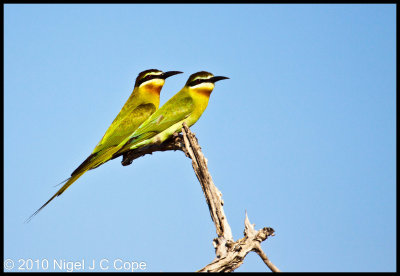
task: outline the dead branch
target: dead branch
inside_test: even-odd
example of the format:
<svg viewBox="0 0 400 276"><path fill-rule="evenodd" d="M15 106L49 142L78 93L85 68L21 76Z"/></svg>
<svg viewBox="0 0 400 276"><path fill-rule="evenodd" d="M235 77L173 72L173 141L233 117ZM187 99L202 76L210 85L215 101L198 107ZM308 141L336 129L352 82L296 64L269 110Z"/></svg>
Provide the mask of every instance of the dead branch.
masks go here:
<svg viewBox="0 0 400 276"><path fill-rule="evenodd" d="M182 129L182 134L175 133L171 138L158 145L153 145L129 151L123 155L122 165L126 166L131 164L133 160L147 154L151 154L158 151L177 150L183 151L192 161L192 167L201 185L203 193L204 193L211 217L215 225L218 237L213 240L213 244L215 249L216 257L212 262L201 269L197 272L232 272L242 264L247 254L252 251L258 254L271 271L276 272L281 272L269 259L261 248L261 243L270 236L274 236L274 229L266 227L257 231L254 228L254 224L251 224L246 213L245 218L245 224L244 237L236 241L233 240L232 232L223 209L223 205L222 194L214 184L211 176L208 170L207 161L202 152L197 139L184 122Z"/></svg>

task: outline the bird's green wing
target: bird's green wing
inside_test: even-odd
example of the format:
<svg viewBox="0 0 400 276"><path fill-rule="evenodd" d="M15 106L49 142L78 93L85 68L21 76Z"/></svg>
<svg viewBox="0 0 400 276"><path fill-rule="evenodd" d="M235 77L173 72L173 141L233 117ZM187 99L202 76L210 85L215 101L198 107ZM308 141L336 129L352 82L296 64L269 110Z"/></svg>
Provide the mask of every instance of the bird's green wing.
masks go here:
<svg viewBox="0 0 400 276"><path fill-rule="evenodd" d="M193 112L194 108L194 103L192 97L185 97L179 98L172 99L165 104L159 109L140 126L130 137L130 138L123 148L125 151L128 147L138 143L144 140L149 139L160 133L175 124L183 120L189 116Z"/></svg>
<svg viewBox="0 0 400 276"><path fill-rule="evenodd" d="M178 122L188 117L192 113L194 106L193 99L190 97L183 97L185 98L178 99L166 105L161 108L155 113L142 125L134 132L133 136L137 137L150 132L160 133L161 132Z"/></svg>
<svg viewBox="0 0 400 276"><path fill-rule="evenodd" d="M156 111L156 106L150 102L146 104L142 104L136 107L132 110L127 112L125 116L119 118L117 117L106 132L101 140L95 148L91 154L94 154L112 146L116 146L120 143L131 134L147 119Z"/></svg>

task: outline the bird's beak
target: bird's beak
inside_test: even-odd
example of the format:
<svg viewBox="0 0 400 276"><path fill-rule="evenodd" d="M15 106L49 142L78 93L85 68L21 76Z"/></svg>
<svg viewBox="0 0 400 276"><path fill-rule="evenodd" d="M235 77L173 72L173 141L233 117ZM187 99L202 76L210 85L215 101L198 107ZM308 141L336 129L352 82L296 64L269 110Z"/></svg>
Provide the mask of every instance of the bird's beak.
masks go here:
<svg viewBox="0 0 400 276"><path fill-rule="evenodd" d="M163 78L165 79L174 75L183 73L184 72L176 71L166 71L168 72L164 72L162 75Z"/></svg>
<svg viewBox="0 0 400 276"><path fill-rule="evenodd" d="M220 76L215 76L209 79L209 81L213 83L214 83L221 80L228 79L229 79L228 77Z"/></svg>

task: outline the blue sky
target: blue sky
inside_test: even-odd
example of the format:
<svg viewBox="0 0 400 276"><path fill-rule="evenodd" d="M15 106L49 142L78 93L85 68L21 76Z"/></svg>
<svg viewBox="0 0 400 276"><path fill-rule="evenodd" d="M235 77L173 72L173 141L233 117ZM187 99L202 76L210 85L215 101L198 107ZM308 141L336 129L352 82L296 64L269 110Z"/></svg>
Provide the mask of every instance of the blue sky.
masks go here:
<svg viewBox="0 0 400 276"><path fill-rule="evenodd" d="M167 79L161 94L161 105L182 88L189 74L203 70L231 78L217 83L205 113L192 129L198 137L215 183L223 194L225 212L236 240L243 236L245 210L256 228L273 227L277 234L263 243L262 247L273 263L283 271L395 271L396 131L395 5L95 5L19 5L4 5L4 259L15 262L12 271L29 270L29 262L34 261L31 271L62 271L54 266L54 262L94 261L98 272L100 260L107 259L112 272L114 260L146 263L146 271L196 271L212 261L215 257L212 241L216 234L201 188L187 158L180 152L157 153L136 160L131 166L123 167L117 159L87 173L27 224L23 221L58 190L54 186L66 178L89 155L132 91L137 74L145 69L178 70L185 73ZM251 252L237 271L269 271L258 256ZM50 263L47 269L37 265L45 263Z"/></svg>

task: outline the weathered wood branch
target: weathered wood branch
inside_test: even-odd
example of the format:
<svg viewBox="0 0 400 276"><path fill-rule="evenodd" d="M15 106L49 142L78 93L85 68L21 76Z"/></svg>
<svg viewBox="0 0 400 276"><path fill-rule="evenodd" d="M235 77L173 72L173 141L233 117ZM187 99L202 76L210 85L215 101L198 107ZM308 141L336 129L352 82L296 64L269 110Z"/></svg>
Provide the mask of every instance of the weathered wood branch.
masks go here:
<svg viewBox="0 0 400 276"><path fill-rule="evenodd" d="M211 217L216 227L216 231L219 238L223 241L233 240L231 229L228 223L222 207L223 206L222 195L221 193L214 184L211 176L208 170L206 159L202 153L196 137L185 124L182 129L185 147L183 150L188 157L192 159L192 165L196 175L200 183L208 205ZM221 252L223 254L216 254L221 256L225 255Z"/></svg>
<svg viewBox="0 0 400 276"><path fill-rule="evenodd" d="M268 238L268 236L274 236L274 231L272 228L266 227L257 231L254 229L254 225L250 224L246 213L245 224L244 237L235 242L229 242L224 245L219 245L227 247L227 255L222 258L217 258L212 262L197 272L232 272L242 264L247 254L252 251L256 252L263 260L265 264L269 267L271 271L276 272L281 272L278 268L270 262L268 258L261 248L261 242Z"/></svg>
<svg viewBox="0 0 400 276"><path fill-rule="evenodd" d="M158 151L177 150L183 151L192 161L192 166L204 193L211 217L215 225L218 237L213 240L213 244L215 249L216 257L212 262L201 269L197 272L232 272L242 264L247 254L252 251L258 254L271 271L276 272L281 272L269 259L261 248L261 243L270 236L274 236L274 229L266 227L257 231L254 228L254 224L251 224L246 213L245 220L245 224L244 237L236 241L233 240L232 232L223 209L223 205L222 194L214 184L211 176L208 170L207 161L202 152L197 139L186 124L183 124L182 130L182 134L175 133L171 138L160 144L133 150L128 152L123 155L122 165L126 166L131 164L133 160L147 154L151 154Z"/></svg>

